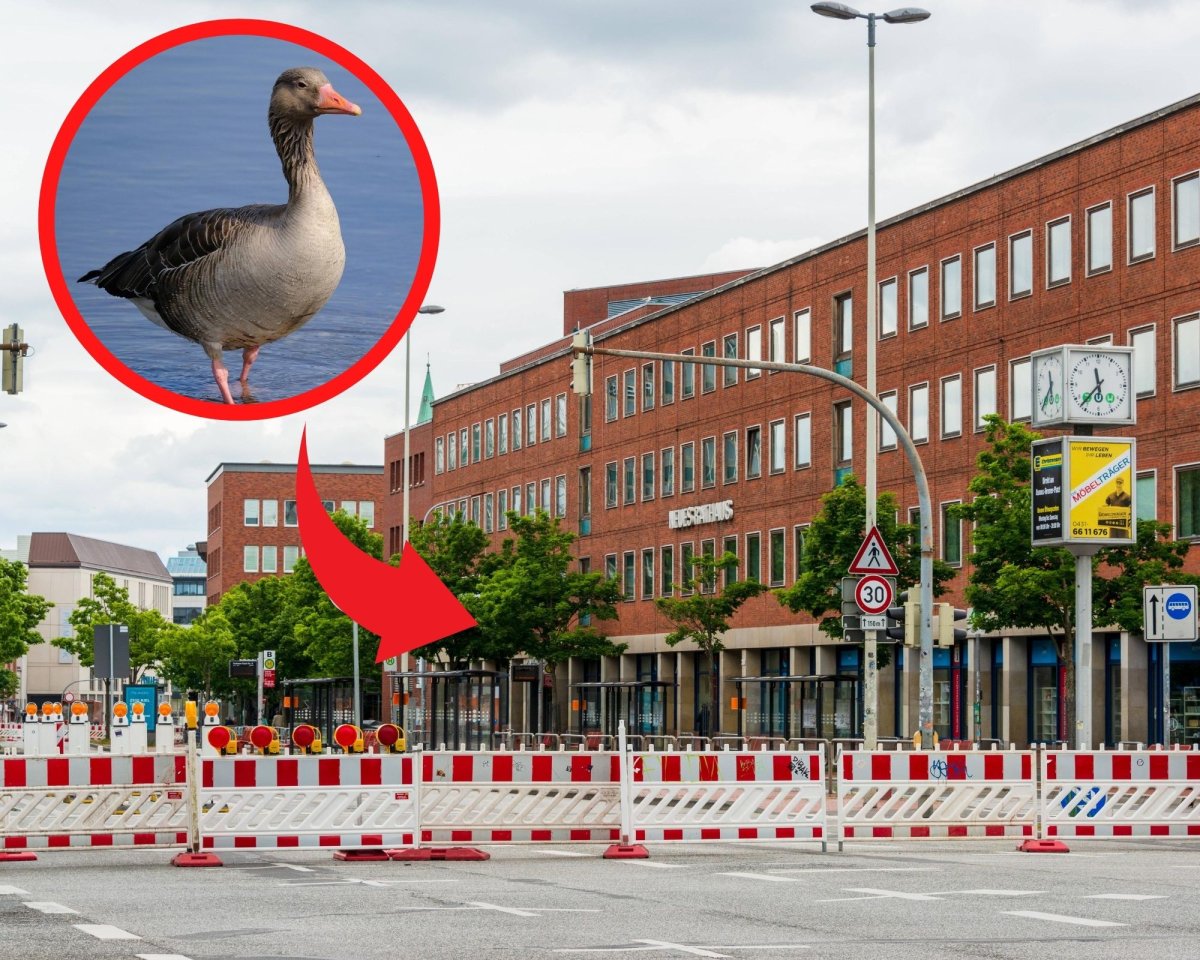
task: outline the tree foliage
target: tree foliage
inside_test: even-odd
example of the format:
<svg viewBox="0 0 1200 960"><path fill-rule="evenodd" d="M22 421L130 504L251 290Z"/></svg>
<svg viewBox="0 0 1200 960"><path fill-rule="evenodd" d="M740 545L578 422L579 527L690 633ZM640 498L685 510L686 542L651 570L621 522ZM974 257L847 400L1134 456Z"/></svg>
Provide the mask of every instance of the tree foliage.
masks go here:
<svg viewBox="0 0 1200 960"><path fill-rule="evenodd" d="M94 627L116 624L127 625L129 632L130 678L136 678L141 670L157 661L157 646L160 638L172 625L155 609L142 610L130 601L128 589L117 584L114 578L102 571L93 575L91 595L80 599L67 620L76 631L72 636L56 638L51 641L53 645L69 650L85 666L93 665Z"/></svg>
<svg viewBox="0 0 1200 960"><path fill-rule="evenodd" d="M240 655L234 628L220 606L215 606L205 610L188 628L176 626L160 635L157 652L159 672L179 691L196 691L205 699L211 698L228 699L234 694L237 685L229 678L228 663Z"/></svg>
<svg viewBox="0 0 1200 960"><path fill-rule="evenodd" d="M36 628L53 605L42 596L29 593L27 589L27 568L21 563L0 558L0 698L12 697L18 690L17 675L6 666L24 656L32 645L41 642L42 638Z"/></svg>

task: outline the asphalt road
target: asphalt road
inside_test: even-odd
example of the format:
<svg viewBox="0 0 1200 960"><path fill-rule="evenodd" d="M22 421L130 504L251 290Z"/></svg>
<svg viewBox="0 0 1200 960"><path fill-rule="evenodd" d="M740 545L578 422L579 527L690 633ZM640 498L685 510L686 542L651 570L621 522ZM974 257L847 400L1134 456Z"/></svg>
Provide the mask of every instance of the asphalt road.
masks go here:
<svg viewBox="0 0 1200 960"><path fill-rule="evenodd" d="M648 861L603 861L600 846L496 846L488 862L418 863L343 863L322 852L226 853L224 868L181 869L170 866L171 851L70 851L43 853L37 862L0 864L0 960L71 960L76 957L205 960L413 958L420 960L466 957L612 960L702 957L900 960L1029 958L1194 960L1200 956L1200 910L1196 910L1200 843L1077 843L1070 854L1018 854L1013 841L859 843L823 855L816 844L653 845Z"/></svg>

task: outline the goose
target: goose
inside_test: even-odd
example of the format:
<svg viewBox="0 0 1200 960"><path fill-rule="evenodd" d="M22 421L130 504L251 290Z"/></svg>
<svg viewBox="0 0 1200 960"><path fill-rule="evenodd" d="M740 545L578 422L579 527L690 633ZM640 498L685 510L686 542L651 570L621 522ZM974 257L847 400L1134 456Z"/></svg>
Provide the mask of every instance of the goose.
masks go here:
<svg viewBox="0 0 1200 960"><path fill-rule="evenodd" d="M103 266L80 277L110 294L130 300L152 322L201 345L211 360L213 376L225 404L234 404L221 351L237 349L244 351L240 381L243 397L248 397L248 378L261 346L285 337L306 323L324 306L340 281L346 259L337 211L320 174L313 148L313 119L322 114L361 115L361 108L338 94L320 69L304 67L285 70L274 83L268 110L268 125L288 186L287 204L215 209L183 215L134 250L120 254Z"/></svg>

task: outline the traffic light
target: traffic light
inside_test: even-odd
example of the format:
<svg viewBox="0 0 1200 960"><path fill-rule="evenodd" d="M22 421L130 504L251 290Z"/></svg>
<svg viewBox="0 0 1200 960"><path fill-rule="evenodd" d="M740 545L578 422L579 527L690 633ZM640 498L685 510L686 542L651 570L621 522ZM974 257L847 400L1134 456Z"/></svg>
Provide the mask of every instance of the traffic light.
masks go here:
<svg viewBox="0 0 1200 960"><path fill-rule="evenodd" d="M591 336L586 330L575 330L572 339L572 348L574 352L571 364L571 381L572 391L578 396L590 396L592 392L592 359L589 353L580 352L591 346Z"/></svg>
<svg viewBox="0 0 1200 960"><path fill-rule="evenodd" d="M901 601L902 605L889 608L887 612L889 623L886 634L889 639L903 642L905 646L919 646L919 600L909 599L909 593L906 591L899 594L897 599Z"/></svg>
<svg viewBox="0 0 1200 960"><path fill-rule="evenodd" d="M956 621L965 620L967 616L967 611L959 608L953 608L950 604L938 603L938 626L937 645L943 647L952 647L957 640L965 640L967 636L966 630L953 627Z"/></svg>

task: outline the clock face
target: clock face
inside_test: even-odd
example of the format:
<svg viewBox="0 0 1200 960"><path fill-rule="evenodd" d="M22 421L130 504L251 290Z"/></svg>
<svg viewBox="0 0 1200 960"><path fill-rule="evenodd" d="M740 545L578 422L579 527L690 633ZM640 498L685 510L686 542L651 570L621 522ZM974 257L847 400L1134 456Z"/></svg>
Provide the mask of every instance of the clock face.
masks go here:
<svg viewBox="0 0 1200 960"><path fill-rule="evenodd" d="M1127 402L1129 398L1129 371L1122 359L1112 354L1097 351L1071 354L1067 386L1070 402L1074 413L1086 418L1103 419L1109 417L1127 418L1129 414Z"/></svg>
<svg viewBox="0 0 1200 960"><path fill-rule="evenodd" d="M1063 403L1064 392L1062 360L1060 354L1050 354L1037 357L1036 389L1034 398L1035 414L1035 421L1046 422L1056 420L1062 416L1064 408Z"/></svg>

